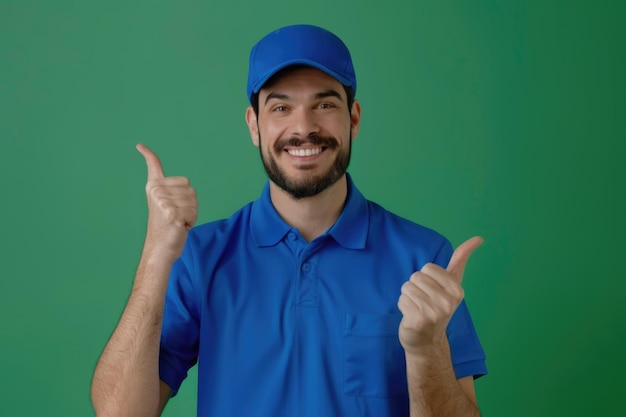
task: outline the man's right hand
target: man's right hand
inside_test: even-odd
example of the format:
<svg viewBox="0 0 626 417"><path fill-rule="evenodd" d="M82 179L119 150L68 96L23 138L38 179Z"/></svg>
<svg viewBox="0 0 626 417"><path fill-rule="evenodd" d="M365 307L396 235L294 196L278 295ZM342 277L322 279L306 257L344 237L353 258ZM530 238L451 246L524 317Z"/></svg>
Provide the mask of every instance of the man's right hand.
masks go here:
<svg viewBox="0 0 626 417"><path fill-rule="evenodd" d="M150 149L143 144L139 144L136 148L144 157L147 165L148 175L146 187L146 192L149 212L146 239L144 249L144 254L151 258L156 256L161 261L166 261L172 263L181 255L189 229L195 224L198 212L198 204L195 191L190 185L188 178L184 177L165 177L160 160Z"/></svg>

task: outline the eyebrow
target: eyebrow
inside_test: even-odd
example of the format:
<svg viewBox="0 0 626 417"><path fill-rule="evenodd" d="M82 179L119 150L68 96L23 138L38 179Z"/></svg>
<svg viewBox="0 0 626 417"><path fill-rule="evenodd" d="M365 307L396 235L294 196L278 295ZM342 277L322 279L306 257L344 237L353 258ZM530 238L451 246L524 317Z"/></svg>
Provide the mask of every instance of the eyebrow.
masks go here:
<svg viewBox="0 0 626 417"><path fill-rule="evenodd" d="M333 97L337 98L342 101L343 101L341 96L338 91L332 90L325 90L327 91L320 92L315 95L315 99L320 99L329 97Z"/></svg>
<svg viewBox="0 0 626 417"><path fill-rule="evenodd" d="M288 95L281 93L275 92L271 92L273 93L269 93L265 100L265 104L267 104L270 100L274 99L281 100L288 100L290 97Z"/></svg>
<svg viewBox="0 0 626 417"><path fill-rule="evenodd" d="M342 101L343 101L342 97L337 91L330 89L331 90L326 90L315 94L314 97L316 100L330 97L334 97ZM274 99L281 100L288 100L292 97L286 94L277 92L272 92L268 94L265 100L266 105L270 100Z"/></svg>

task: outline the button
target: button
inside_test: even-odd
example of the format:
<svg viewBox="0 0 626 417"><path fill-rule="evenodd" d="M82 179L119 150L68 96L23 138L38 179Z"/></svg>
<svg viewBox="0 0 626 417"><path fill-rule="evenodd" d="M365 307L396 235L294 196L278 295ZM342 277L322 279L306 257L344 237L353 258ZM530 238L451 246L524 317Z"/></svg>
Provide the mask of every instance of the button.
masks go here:
<svg viewBox="0 0 626 417"><path fill-rule="evenodd" d="M296 234L292 232L289 233L289 238L291 241L295 241L297 238Z"/></svg>
<svg viewBox="0 0 626 417"><path fill-rule="evenodd" d="M308 273L311 269L311 265L308 263L304 263L302 266L302 271L306 273Z"/></svg>

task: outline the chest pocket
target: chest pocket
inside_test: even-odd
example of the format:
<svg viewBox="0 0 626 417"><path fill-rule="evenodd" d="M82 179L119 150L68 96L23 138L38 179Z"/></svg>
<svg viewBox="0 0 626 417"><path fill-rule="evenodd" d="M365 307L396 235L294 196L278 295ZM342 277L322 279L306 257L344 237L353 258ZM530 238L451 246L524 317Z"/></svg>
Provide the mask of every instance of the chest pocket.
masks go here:
<svg viewBox="0 0 626 417"><path fill-rule="evenodd" d="M398 328L402 315L398 313L379 315L346 313L344 323L344 393L348 395L381 398L389 398L408 395L406 376L406 366L404 352L398 338Z"/></svg>

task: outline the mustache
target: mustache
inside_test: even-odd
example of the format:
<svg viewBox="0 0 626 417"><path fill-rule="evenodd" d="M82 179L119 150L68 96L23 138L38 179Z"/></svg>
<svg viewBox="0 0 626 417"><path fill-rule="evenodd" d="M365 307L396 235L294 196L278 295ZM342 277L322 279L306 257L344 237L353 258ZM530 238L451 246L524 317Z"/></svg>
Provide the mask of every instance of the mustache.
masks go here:
<svg viewBox="0 0 626 417"><path fill-rule="evenodd" d="M309 144L326 147L330 149L335 149L339 146L337 141L334 137L330 136L309 135L307 138L302 138L294 137L281 139L276 142L274 146L274 150L278 153L286 146L301 146L305 144Z"/></svg>

